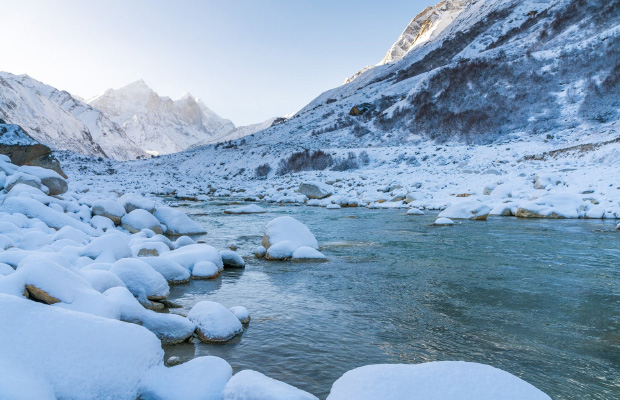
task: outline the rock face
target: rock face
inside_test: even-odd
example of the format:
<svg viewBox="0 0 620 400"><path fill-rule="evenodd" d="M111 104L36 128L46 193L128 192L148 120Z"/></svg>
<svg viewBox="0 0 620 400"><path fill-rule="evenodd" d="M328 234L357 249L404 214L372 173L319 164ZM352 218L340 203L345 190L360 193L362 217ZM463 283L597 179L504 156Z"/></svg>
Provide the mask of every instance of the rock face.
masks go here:
<svg viewBox="0 0 620 400"><path fill-rule="evenodd" d="M297 191L299 193L305 195L310 199L322 199L328 197L333 193L330 187L324 184L313 182L306 183L301 183Z"/></svg>
<svg viewBox="0 0 620 400"><path fill-rule="evenodd" d="M6 124L0 118L0 154L4 154L10 157L12 163L19 166L26 165L37 166L53 170L62 176L66 178L66 176L62 170L59 161L53 156L50 148L38 142L25 132L20 126L11 124Z"/></svg>

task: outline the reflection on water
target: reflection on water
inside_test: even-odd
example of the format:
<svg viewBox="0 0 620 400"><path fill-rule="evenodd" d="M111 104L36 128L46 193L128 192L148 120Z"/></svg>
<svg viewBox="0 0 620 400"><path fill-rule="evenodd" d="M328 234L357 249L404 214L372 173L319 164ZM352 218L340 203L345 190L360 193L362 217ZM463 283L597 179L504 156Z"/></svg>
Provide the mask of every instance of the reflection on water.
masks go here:
<svg viewBox="0 0 620 400"><path fill-rule="evenodd" d="M242 336L225 344L185 344L166 347L167 356L177 355L184 359L213 354L228 360L236 371L251 368L325 398L333 382L349 369L372 363L414 363L439 360L462 360L485 363L509 371L542 389L554 399L620 399L620 237L611 221L555 221L490 218L488 222L466 221L451 227L431 227L434 216L404 216L402 211L357 209L327 210L322 208L265 206L270 213L249 215L226 215L221 212L231 205L221 201L217 204L199 203L188 209L209 230L203 240L222 250L234 241L248 264L245 270L226 271L215 281L196 281L172 288L170 298L184 306L177 312L186 313L198 300L210 299L228 306L243 305L251 311L252 321ZM291 215L310 226L330 261L326 263L269 262L252 258L266 222L280 215Z"/></svg>

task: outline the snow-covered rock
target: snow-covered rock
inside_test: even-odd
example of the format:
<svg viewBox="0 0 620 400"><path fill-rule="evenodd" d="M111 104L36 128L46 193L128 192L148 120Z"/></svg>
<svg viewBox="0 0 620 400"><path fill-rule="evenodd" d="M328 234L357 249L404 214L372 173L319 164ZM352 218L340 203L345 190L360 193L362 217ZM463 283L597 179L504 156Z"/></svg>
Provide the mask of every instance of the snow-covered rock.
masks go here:
<svg viewBox="0 0 620 400"><path fill-rule="evenodd" d="M149 213L153 213L156 208L156 204L152 199L148 198L135 194L131 193L127 193L120 197L119 201L126 211L126 213L130 213L136 209L140 209L148 211Z"/></svg>
<svg viewBox="0 0 620 400"><path fill-rule="evenodd" d="M233 268L245 268L245 262L241 256L237 253L231 250L224 250L220 252L222 260L224 267Z"/></svg>
<svg viewBox="0 0 620 400"><path fill-rule="evenodd" d="M258 372L251 370L245 370L237 373L229 380L224 391L223 396L223 400L319 400L316 396L280 381L268 377Z"/></svg>
<svg viewBox="0 0 620 400"><path fill-rule="evenodd" d="M27 173L23 172L16 172L8 177L5 182L5 188L7 192L12 190L14 186L21 184L30 186L40 190L45 191L42 184L41 180L37 177Z"/></svg>
<svg viewBox="0 0 620 400"><path fill-rule="evenodd" d="M223 263L221 255L219 251L213 247L205 244L200 243L185 246L163 254L162 257L175 262L181 265L190 272L196 263L202 261L209 261L216 265L219 271L223 269Z"/></svg>
<svg viewBox="0 0 620 400"><path fill-rule="evenodd" d="M154 215L165 228L165 233L169 235L197 235L206 233L205 229L186 215L179 211L167 206L157 207Z"/></svg>
<svg viewBox="0 0 620 400"><path fill-rule="evenodd" d="M256 258L261 258L265 257L267 251L264 246L259 246L255 249L254 253Z"/></svg>
<svg viewBox="0 0 620 400"><path fill-rule="evenodd" d="M124 258L128 258L132 256L132 252L129 246L129 237L115 230L113 230L93 240L82 250L81 255L91 258L99 262L106 262L111 263Z"/></svg>
<svg viewBox="0 0 620 400"><path fill-rule="evenodd" d="M246 307L240 306L234 306L229 309L239 320L242 324L248 324L250 321L250 316L249 312Z"/></svg>
<svg viewBox="0 0 620 400"><path fill-rule="evenodd" d="M520 218L549 218L553 219L562 218L583 218L585 215L585 207L581 196L558 194L556 195L546 195L532 201L519 204L519 206L516 212L516 216Z"/></svg>
<svg viewBox="0 0 620 400"><path fill-rule="evenodd" d="M158 234L162 234L163 230L160 223L158 219L149 212L142 209L134 209L134 210L123 216L121 220L122 227L126 229L132 233L136 233L144 229L149 229Z"/></svg>
<svg viewBox="0 0 620 400"><path fill-rule="evenodd" d="M125 284L128 290L144 304L146 299L153 300L165 299L169 293L169 287L165 278L148 264L141 260L133 258L124 258L113 263L110 269L110 271L119 277Z"/></svg>
<svg viewBox="0 0 620 400"><path fill-rule="evenodd" d="M327 400L365 400L388 399L394 400L423 399L450 400L454 399L469 400L550 400L550 397L530 384L509 373L487 365L465 362L443 361L445 362L431 362L414 365L398 364L368 365L347 372L334 383Z"/></svg>
<svg viewBox="0 0 620 400"><path fill-rule="evenodd" d="M196 242L188 236L181 236L177 238L177 239L174 243L174 248L177 249L188 245L195 244Z"/></svg>
<svg viewBox="0 0 620 400"><path fill-rule="evenodd" d="M51 169L43 168L36 166L21 166L17 171L23 172L36 177L41 181L41 183L47 187L51 196L58 195L65 193L68 189L68 185L65 179L59 174Z"/></svg>
<svg viewBox="0 0 620 400"><path fill-rule="evenodd" d="M301 246L293 251L291 258L294 261L327 261L327 257L317 250L313 248L305 246Z"/></svg>
<svg viewBox="0 0 620 400"><path fill-rule="evenodd" d="M333 204L328 204L326 207L326 209L339 209L343 208L338 204L335 204L331 203Z"/></svg>
<svg viewBox="0 0 620 400"><path fill-rule="evenodd" d="M296 243L289 240L286 240L275 243L266 250L265 258L268 260L287 260L291 258L294 251L300 247L309 247L307 246L298 246Z"/></svg>
<svg viewBox="0 0 620 400"><path fill-rule="evenodd" d="M190 272L185 268L179 264L171 260L161 257L143 257L141 260L150 265L153 269L161 274L169 284L181 284L189 282L190 278Z"/></svg>
<svg viewBox="0 0 620 400"><path fill-rule="evenodd" d="M219 274L220 270L213 262L209 261L200 261L195 263L192 269L191 275L193 279L215 279Z"/></svg>
<svg viewBox="0 0 620 400"><path fill-rule="evenodd" d="M424 215L424 212L417 208L413 207L409 209L406 214L409 215Z"/></svg>
<svg viewBox="0 0 620 400"><path fill-rule="evenodd" d="M113 221L116 225L120 225L122 217L126 214L125 208L117 201L113 200L96 200L92 205L92 211L93 215L98 216L102 216L108 218Z"/></svg>
<svg viewBox="0 0 620 400"><path fill-rule="evenodd" d="M140 399L149 400L221 400L225 388L232 375L232 367L221 358L210 356L205 357L198 357L180 365L168 368L161 366L151 369L146 375L140 386Z"/></svg>
<svg viewBox="0 0 620 400"><path fill-rule="evenodd" d="M283 216L274 219L266 225L265 230L261 245L267 249L279 242L290 241L295 248L305 246L318 249L318 242L308 227L294 218L289 216Z"/></svg>
<svg viewBox="0 0 620 400"><path fill-rule="evenodd" d="M441 218L437 218L435 222L434 223L435 226L443 226L454 225L454 223L451 219L443 217Z"/></svg>
<svg viewBox="0 0 620 400"><path fill-rule="evenodd" d="M228 209L225 210L224 213L229 214L248 214L265 213L268 211L263 208L255 204L251 204L246 206Z"/></svg>
<svg viewBox="0 0 620 400"><path fill-rule="evenodd" d="M238 318L228 309L220 304L212 301L201 301L194 306L186 317L196 325L196 331L201 340L205 342L220 342L229 340L243 331L242 325Z"/></svg>
<svg viewBox="0 0 620 400"><path fill-rule="evenodd" d="M316 182L305 182L300 184L299 189L298 187L297 192L306 196L310 199L322 199L328 197L333 193L333 189L328 185L322 183Z"/></svg>
<svg viewBox="0 0 620 400"><path fill-rule="evenodd" d="M482 220L486 220L492 208L489 206L475 199L471 200L467 199L462 201L457 201L441 212L438 216L439 218L462 219Z"/></svg>

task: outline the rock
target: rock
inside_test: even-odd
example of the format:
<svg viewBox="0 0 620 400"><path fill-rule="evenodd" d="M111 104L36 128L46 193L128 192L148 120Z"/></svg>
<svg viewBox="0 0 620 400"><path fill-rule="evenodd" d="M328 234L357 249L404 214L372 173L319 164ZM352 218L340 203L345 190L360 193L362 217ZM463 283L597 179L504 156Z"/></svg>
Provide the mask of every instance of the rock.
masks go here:
<svg viewBox="0 0 620 400"><path fill-rule="evenodd" d="M42 184L46 186L49 190L49 195L59 195L65 193L68 189L68 185L65 179L58 173L53 170L40 167L36 166L21 166L18 171L26 173L36 177L40 179Z"/></svg>
<svg viewBox="0 0 620 400"><path fill-rule="evenodd" d="M318 249L318 242L306 225L291 217L286 216L276 218L267 224L262 242L262 246L268 249L273 245L279 242L284 241L292 242L295 247L306 246Z"/></svg>
<svg viewBox="0 0 620 400"><path fill-rule="evenodd" d="M160 223L166 226L165 233L169 235L196 235L205 234L206 230L186 215L179 211L167 206L163 206L156 209L154 216L158 219Z"/></svg>
<svg viewBox="0 0 620 400"><path fill-rule="evenodd" d="M486 220L492 208L489 206L477 200L463 200L454 203L444 210L438 215L439 218L446 217L444 218L459 219Z"/></svg>
<svg viewBox="0 0 620 400"><path fill-rule="evenodd" d="M249 323L250 321L250 316L249 312L246 307L240 306L234 306L229 309L239 320L244 325Z"/></svg>
<svg viewBox="0 0 620 400"><path fill-rule="evenodd" d="M322 199L328 197L332 194L332 190L330 186L321 183L315 182L307 182L305 183L301 183L297 191L297 192L306 196L310 199Z"/></svg>
<svg viewBox="0 0 620 400"><path fill-rule="evenodd" d="M122 217L121 220L122 227L133 233L139 232L143 229L149 229L158 234L162 234L163 230L159 220L146 210L140 209L135 209Z"/></svg>
<svg viewBox="0 0 620 400"><path fill-rule="evenodd" d="M192 269L192 279L200 280L203 279L215 279L219 274L219 269L213 262L207 261L202 261L195 263Z"/></svg>
<svg viewBox="0 0 620 400"><path fill-rule="evenodd" d="M217 342L228 341L238 334L242 333L243 329L242 325L238 318L228 309L218 303L210 301L201 301L192 308L186 317L196 325L196 332L202 342Z"/></svg>
<svg viewBox="0 0 620 400"><path fill-rule="evenodd" d="M245 263L242 257L237 253L233 251L229 250L225 250L220 252L224 266L230 268L245 268Z"/></svg>
<svg viewBox="0 0 620 400"><path fill-rule="evenodd" d="M115 225L120 225L122 218L126 213L125 208L118 202L114 200L96 200L92 205L92 211L93 215L106 217L113 221Z"/></svg>
<svg viewBox="0 0 620 400"><path fill-rule="evenodd" d="M257 258L261 258L265 257L266 253L267 250L263 246L259 246L255 249L254 253L256 257Z"/></svg>
<svg viewBox="0 0 620 400"><path fill-rule="evenodd" d="M40 167L53 170L61 176L67 178L62 170L59 161L52 155L52 151L49 147L38 142L26 133L20 126L11 124L5 124L0 122L0 154L7 155L13 164L20 166L27 165Z"/></svg>
<svg viewBox="0 0 620 400"><path fill-rule="evenodd" d="M133 193L129 193L120 197L119 201L125 209L127 213L131 213L133 211L137 209L141 209L152 213L155 211L156 205L154 201L148 198Z"/></svg>
<svg viewBox="0 0 620 400"><path fill-rule="evenodd" d="M418 208L412 207L414 208L410 208L407 212L407 215L424 215L424 212L418 209Z"/></svg>
<svg viewBox="0 0 620 400"><path fill-rule="evenodd" d="M433 225L438 226L445 226L454 225L454 223L451 219L447 218L438 218Z"/></svg>
<svg viewBox="0 0 620 400"><path fill-rule="evenodd" d="M293 253L297 248L302 247L291 241L287 240L276 243L268 248L265 255L265 259L270 260L286 260L291 258Z"/></svg>
<svg viewBox="0 0 620 400"><path fill-rule="evenodd" d="M60 300L48 294L47 292L32 285L24 285L28 293L28 297L30 298L46 304L52 304L59 303Z"/></svg>
<svg viewBox="0 0 620 400"><path fill-rule="evenodd" d="M166 361L166 366L171 367L182 364L182 361L179 357L175 356L170 356Z"/></svg>
<svg viewBox="0 0 620 400"><path fill-rule="evenodd" d="M372 109L375 107L372 104L368 103L363 103L352 107L348 114L351 116L360 116Z"/></svg>

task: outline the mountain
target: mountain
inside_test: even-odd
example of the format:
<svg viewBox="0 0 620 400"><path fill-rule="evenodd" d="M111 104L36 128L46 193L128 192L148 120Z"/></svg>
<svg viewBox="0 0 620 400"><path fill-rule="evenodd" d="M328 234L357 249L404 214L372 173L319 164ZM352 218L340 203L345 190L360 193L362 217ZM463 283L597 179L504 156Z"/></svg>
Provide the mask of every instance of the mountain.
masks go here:
<svg viewBox="0 0 620 400"><path fill-rule="evenodd" d="M125 134L121 128L96 109L75 99L68 93L44 84L26 75L15 75L0 71L0 117L8 122L22 126L33 138L55 150L69 150L82 154L109 157L121 160L135 159L146 155Z"/></svg>
<svg viewBox="0 0 620 400"><path fill-rule="evenodd" d="M272 126L278 119L274 117L260 123L237 127L230 131L214 135L213 137L194 144L189 148L197 148L202 146L224 142L243 138L261 131Z"/></svg>
<svg viewBox="0 0 620 400"><path fill-rule="evenodd" d="M104 113L112 120L122 127L126 133L139 147L152 154L166 154L181 151L197 143L232 131L235 127L231 121L220 117L206 106L202 101L189 94L184 95L180 100L173 100L168 97L161 97L141 80L116 90L110 89L100 95L88 100L88 104Z"/></svg>

